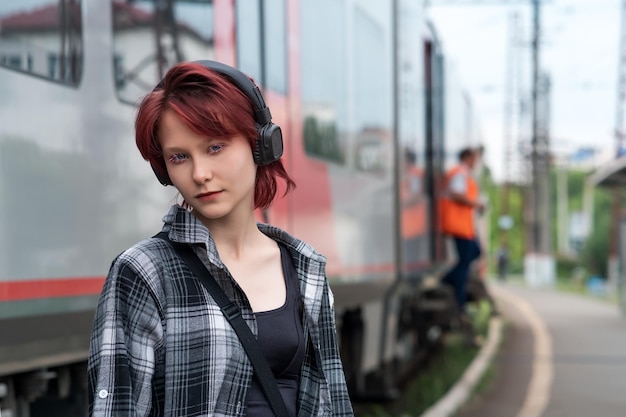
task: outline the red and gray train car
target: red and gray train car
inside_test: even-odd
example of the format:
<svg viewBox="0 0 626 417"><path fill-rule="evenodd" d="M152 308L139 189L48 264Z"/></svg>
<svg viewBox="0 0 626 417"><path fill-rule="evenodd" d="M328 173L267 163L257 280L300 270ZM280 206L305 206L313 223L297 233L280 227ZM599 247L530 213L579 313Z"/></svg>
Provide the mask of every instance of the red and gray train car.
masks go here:
<svg viewBox="0 0 626 417"><path fill-rule="evenodd" d="M442 174L459 148L477 143L469 100L450 74L440 44L419 3L412 0L301 0L3 0L0 4L0 410L13 417L85 414L86 360L95 304L111 261L120 251L161 229L161 217L176 198L175 191L160 186L134 146L133 122L137 104L171 65L181 60L214 59L239 67L261 84L274 119L285 133L285 164L297 183L297 189L258 216L307 241L327 256L346 373L354 397L392 394L399 372L424 349L432 315L420 306L427 277L438 277L447 260L444 241L436 226Z"/></svg>

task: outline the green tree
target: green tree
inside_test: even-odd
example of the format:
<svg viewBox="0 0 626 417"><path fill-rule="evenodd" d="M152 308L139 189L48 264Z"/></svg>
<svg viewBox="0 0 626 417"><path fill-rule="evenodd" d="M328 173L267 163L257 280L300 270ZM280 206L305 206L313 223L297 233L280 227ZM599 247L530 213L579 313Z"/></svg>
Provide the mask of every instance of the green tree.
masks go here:
<svg viewBox="0 0 626 417"><path fill-rule="evenodd" d="M582 251L582 264L589 273L607 277L607 267L610 237L612 196L609 190L602 189L596 189L594 193L594 213L591 231Z"/></svg>
<svg viewBox="0 0 626 417"><path fill-rule="evenodd" d="M494 182L488 169L485 169L481 179L481 185L489 200L489 240L490 255L495 253L502 243L505 241L508 249L509 257L509 271L512 273L521 273L523 269L523 262L525 249L523 213L524 187L517 184L498 184ZM513 221L513 225L511 229L507 230L502 230L499 225L499 218L505 214L510 216ZM495 261L490 262L490 268L495 267ZM508 207L508 210L504 210L505 203ZM491 256L491 259L495 260L495 256Z"/></svg>
<svg viewBox="0 0 626 417"><path fill-rule="evenodd" d="M508 184L508 214L514 221L513 229L503 232L498 226L498 220L503 213L503 203L505 188L505 184L497 184L492 181L488 172L483 178L482 185L490 200L490 234L489 239L490 247L495 251L505 237L509 249L511 273L523 273L523 261L525 252L524 225L523 213L526 188L522 185L514 184ZM610 191L596 188L593 192L593 217L590 229L590 233L580 253L574 257L556 255L557 273L561 278L570 278L574 269L582 267L589 274L595 274L606 277L609 244L610 218L612 198ZM585 184L591 172L584 170L567 170L567 202L569 214L583 210L583 204ZM557 205L557 181L556 174L554 171L550 177L552 210L551 220L555 246L558 238Z"/></svg>

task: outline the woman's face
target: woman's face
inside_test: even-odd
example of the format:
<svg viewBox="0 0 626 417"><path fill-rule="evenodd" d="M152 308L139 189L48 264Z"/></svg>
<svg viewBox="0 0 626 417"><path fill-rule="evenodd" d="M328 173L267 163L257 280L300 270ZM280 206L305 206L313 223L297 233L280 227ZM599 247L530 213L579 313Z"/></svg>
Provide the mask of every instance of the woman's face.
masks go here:
<svg viewBox="0 0 626 417"><path fill-rule="evenodd" d="M249 215L254 209L254 196L256 168L248 140L241 134L226 140L211 138L199 135L190 129L174 111L166 110L162 116L158 133L169 177L184 199L193 209L195 215L206 225L212 221L238 215Z"/></svg>

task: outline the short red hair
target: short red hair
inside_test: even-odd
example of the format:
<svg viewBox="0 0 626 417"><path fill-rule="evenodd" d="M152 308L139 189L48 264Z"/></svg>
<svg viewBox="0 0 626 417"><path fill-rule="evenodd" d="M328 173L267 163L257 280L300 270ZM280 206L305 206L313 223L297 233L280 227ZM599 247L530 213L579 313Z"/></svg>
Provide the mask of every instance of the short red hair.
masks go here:
<svg viewBox="0 0 626 417"><path fill-rule="evenodd" d="M229 139L238 134L248 138L252 153L258 136L257 126L254 116L254 107L245 94L225 77L198 63L184 62L172 67L158 86L141 101L135 124L136 144L143 158L149 161L155 171L169 179L158 134L158 128L163 112L168 109L173 110L195 133L214 138ZM277 176L286 182L286 193L295 187L295 183L286 171L281 159L268 165L257 167L254 200L255 208L267 209L274 200L277 190Z"/></svg>

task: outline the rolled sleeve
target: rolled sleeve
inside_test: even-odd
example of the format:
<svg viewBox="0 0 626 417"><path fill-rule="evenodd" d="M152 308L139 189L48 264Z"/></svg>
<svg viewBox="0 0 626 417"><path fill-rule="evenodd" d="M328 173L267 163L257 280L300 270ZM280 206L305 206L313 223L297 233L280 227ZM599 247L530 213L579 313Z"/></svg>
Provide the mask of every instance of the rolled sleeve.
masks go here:
<svg viewBox="0 0 626 417"><path fill-rule="evenodd" d="M162 342L163 331L161 319L153 296L139 275L118 258L111 268L99 300L90 343L90 353L88 361L88 382L90 417L112 417L116 416L143 417L150 416L153 405L152 391L156 357Z"/></svg>

